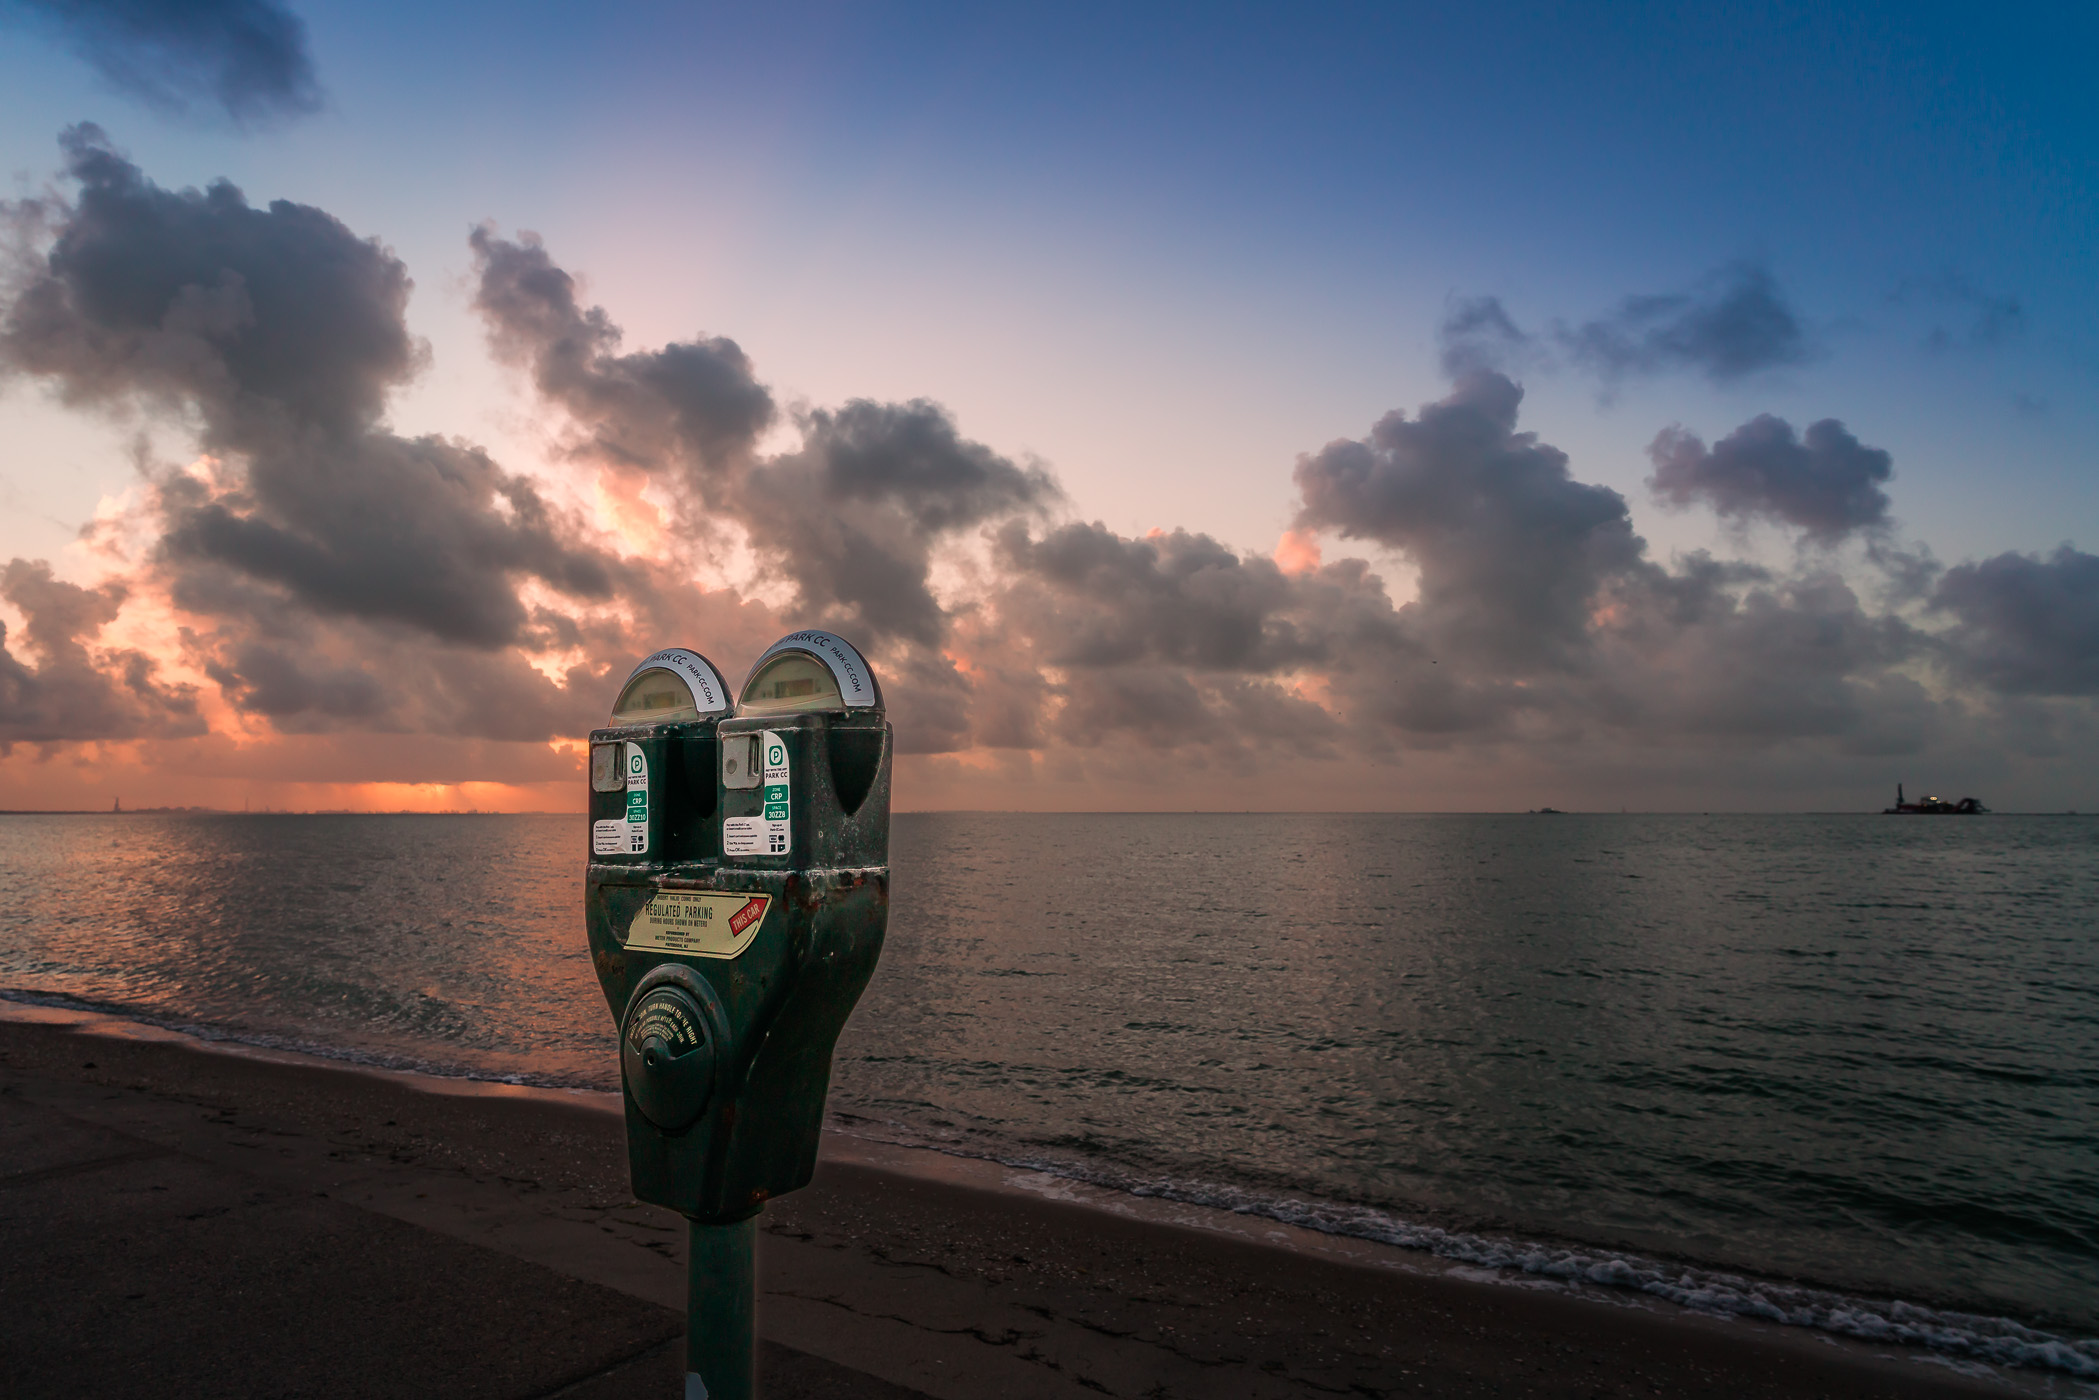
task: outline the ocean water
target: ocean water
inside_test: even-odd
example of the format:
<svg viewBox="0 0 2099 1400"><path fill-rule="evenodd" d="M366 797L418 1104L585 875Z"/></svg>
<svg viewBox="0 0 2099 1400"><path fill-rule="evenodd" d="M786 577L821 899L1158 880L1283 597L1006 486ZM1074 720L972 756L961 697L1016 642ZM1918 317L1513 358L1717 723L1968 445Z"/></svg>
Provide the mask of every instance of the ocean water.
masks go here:
<svg viewBox="0 0 2099 1400"><path fill-rule="evenodd" d="M1683 1303L1917 1343L1955 1354L2098 1378L2099 1287L2099 820L2072 817L922 815L895 819L892 922L881 966L839 1047L830 1109L846 1130L1046 1168L1129 1190L1224 1206L1502 1267L1640 1290ZM79 1002L211 1034L447 1073L616 1089L614 1031L582 946L580 817L0 816L0 992Z"/></svg>

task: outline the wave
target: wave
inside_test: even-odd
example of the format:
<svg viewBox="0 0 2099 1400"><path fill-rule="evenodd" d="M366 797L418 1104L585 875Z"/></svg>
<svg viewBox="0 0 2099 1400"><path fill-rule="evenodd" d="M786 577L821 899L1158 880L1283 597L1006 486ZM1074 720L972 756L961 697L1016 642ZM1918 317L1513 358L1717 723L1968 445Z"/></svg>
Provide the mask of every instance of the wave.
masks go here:
<svg viewBox="0 0 2099 1400"><path fill-rule="evenodd" d="M1494 1272L1639 1293L1700 1313L1807 1328L1870 1342L1917 1348L1945 1358L2099 1380L2099 1338L2065 1338L2010 1318L1923 1305L1899 1299L1861 1297L1827 1289L1650 1258L1632 1253L1479 1233L1418 1222L1372 1207L1264 1192L1232 1184L1137 1175L1106 1166L989 1147L974 1148L912 1133L904 1124L866 1119L834 1112L835 1127L852 1135L1042 1173L1130 1195L1257 1217L1326 1234L1379 1243Z"/></svg>
<svg viewBox="0 0 2099 1400"><path fill-rule="evenodd" d="M1104 1163L1089 1163L987 1145L971 1146L914 1132L907 1124L837 1110L829 1115L833 1129L858 1137L1041 1173L1129 1195L1267 1219L1325 1234L1370 1241L1497 1273L1638 1293L1697 1312L1807 1328L1871 1342L1916 1348L1950 1359L2099 1380L2099 1338L2066 1338L2009 1318L1843 1292L1655 1259L1632 1253L1479 1233L1418 1222L1372 1207L1262 1191L1232 1184L1136 1174ZM119 1003L105 1003L56 993L0 988L0 1000L106 1016L209 1042L293 1053L368 1068L523 1087L604 1092L605 1083L531 1072L497 1072L408 1054L316 1041L270 1032L199 1023Z"/></svg>
<svg viewBox="0 0 2099 1400"><path fill-rule="evenodd" d="M119 1002L105 1002L66 994L0 987L0 1001L104 1016L181 1035L202 1042L294 1054L371 1069L411 1073L426 1077L558 1090L607 1091L605 1081L527 1071L506 1071L429 1058L405 1052L308 1039L283 1033L199 1022Z"/></svg>

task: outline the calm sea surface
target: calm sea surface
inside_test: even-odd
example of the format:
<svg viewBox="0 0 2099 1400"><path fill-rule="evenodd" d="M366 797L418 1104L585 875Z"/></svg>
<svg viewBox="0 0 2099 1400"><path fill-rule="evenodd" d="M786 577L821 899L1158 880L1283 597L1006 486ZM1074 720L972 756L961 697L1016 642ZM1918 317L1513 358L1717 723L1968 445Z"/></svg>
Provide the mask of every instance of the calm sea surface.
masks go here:
<svg viewBox="0 0 2099 1400"><path fill-rule="evenodd" d="M2099 1376L2099 1344L2067 1345L1957 1309L2086 1336L2099 1329L2099 820L2074 818L912 815L895 820L893 919L880 970L839 1047L831 1108L843 1126L1541 1272L1625 1283L1691 1303L1837 1324L1861 1306L1887 1326L2014 1339L1991 1354ZM617 1088L613 1028L582 947L580 817L0 817L0 988L369 1061L558 1084Z"/></svg>

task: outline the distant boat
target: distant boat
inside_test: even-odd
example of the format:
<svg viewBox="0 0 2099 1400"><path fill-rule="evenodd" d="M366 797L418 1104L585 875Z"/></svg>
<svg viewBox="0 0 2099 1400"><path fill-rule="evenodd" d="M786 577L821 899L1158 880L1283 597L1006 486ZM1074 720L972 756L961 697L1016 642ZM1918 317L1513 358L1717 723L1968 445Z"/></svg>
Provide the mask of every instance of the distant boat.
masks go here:
<svg viewBox="0 0 2099 1400"><path fill-rule="evenodd" d="M1535 809L1528 814L1534 815L1560 815L1564 814L1560 810L1546 806L1539 809Z"/></svg>
<svg viewBox="0 0 2099 1400"><path fill-rule="evenodd" d="M1928 795L1913 803L1905 800L1902 784L1898 783L1897 801L1894 806L1883 810L1883 814L1956 815L1986 814L1990 810L1974 797L1963 797L1956 802Z"/></svg>

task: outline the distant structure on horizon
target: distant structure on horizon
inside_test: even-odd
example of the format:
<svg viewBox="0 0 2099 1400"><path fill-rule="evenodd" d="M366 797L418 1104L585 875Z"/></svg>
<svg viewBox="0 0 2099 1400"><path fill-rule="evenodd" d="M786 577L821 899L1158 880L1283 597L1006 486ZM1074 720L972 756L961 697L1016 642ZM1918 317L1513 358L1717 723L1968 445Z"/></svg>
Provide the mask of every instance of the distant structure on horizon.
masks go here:
<svg viewBox="0 0 2099 1400"><path fill-rule="evenodd" d="M1913 803L1905 800L1902 783L1898 783L1896 805L1883 810L1883 814L1954 815L1986 814L1990 810L1974 797L1964 797L1955 802L1928 795Z"/></svg>

